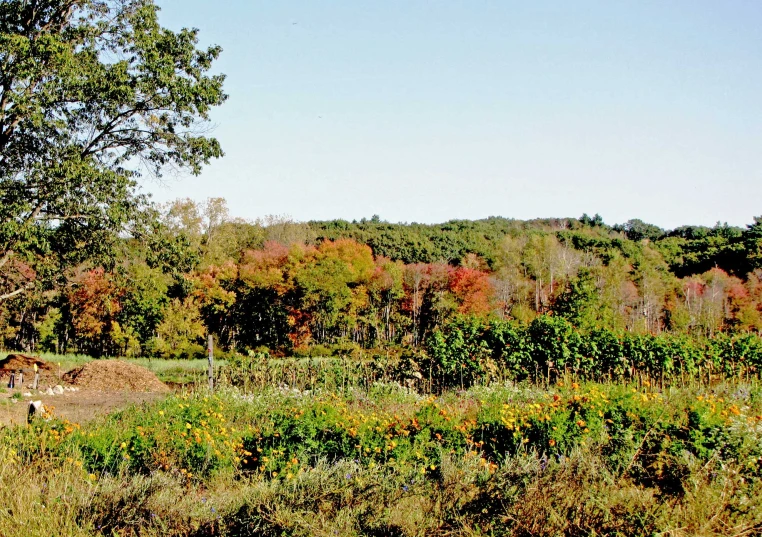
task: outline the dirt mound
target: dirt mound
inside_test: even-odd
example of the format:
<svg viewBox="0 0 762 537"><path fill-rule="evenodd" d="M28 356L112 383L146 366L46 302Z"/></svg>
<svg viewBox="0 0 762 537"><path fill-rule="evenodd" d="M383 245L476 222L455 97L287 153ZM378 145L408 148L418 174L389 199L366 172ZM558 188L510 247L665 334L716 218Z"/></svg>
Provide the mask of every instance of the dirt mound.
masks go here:
<svg viewBox="0 0 762 537"><path fill-rule="evenodd" d="M10 354L4 359L0 361L0 382L5 383L10 376L20 370L24 372L24 386L30 386L34 377L33 373L35 363L38 367L40 378L40 385L55 385L61 383L56 371L55 365L47 362L38 357L22 354ZM16 380L18 389L22 386L17 376Z"/></svg>
<svg viewBox="0 0 762 537"><path fill-rule="evenodd" d="M143 367L120 360L95 360L68 372L63 375L64 380L72 385L84 388L103 391L125 391L164 392L169 391L168 387L158 379L154 373Z"/></svg>
<svg viewBox="0 0 762 537"><path fill-rule="evenodd" d="M21 354L10 354L4 359L0 361L0 370L6 371L27 370L33 370L35 363L38 367L42 372L43 370L52 371L54 367L43 360L37 357Z"/></svg>

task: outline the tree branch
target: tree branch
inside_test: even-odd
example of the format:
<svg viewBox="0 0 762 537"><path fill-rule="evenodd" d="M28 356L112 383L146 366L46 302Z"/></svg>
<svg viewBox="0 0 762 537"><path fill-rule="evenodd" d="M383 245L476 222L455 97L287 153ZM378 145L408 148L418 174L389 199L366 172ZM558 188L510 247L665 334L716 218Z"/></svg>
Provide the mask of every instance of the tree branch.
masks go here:
<svg viewBox="0 0 762 537"><path fill-rule="evenodd" d="M0 295L0 301L6 300L12 298L21 294L29 290L34 287L34 282L28 282L28 283L12 292Z"/></svg>
<svg viewBox="0 0 762 537"><path fill-rule="evenodd" d="M57 220L59 221L79 219L88 219L93 218L93 215L83 214L60 215L50 214L45 215L36 217L36 221L53 221Z"/></svg>
<svg viewBox="0 0 762 537"><path fill-rule="evenodd" d="M112 130L120 121L140 111L138 108L132 108L121 113L115 116L102 130L81 152L82 156L90 155L95 152L95 147L98 142L106 136L115 132L121 132Z"/></svg>

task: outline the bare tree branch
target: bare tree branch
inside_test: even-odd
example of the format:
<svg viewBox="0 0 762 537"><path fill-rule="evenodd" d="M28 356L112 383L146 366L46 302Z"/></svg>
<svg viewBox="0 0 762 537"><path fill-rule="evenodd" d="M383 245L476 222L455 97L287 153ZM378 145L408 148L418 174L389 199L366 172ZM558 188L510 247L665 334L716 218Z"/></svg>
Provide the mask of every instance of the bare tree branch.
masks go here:
<svg viewBox="0 0 762 537"><path fill-rule="evenodd" d="M3 301L12 298L21 294L33 288L35 283L30 282L12 292L0 295L0 301Z"/></svg>

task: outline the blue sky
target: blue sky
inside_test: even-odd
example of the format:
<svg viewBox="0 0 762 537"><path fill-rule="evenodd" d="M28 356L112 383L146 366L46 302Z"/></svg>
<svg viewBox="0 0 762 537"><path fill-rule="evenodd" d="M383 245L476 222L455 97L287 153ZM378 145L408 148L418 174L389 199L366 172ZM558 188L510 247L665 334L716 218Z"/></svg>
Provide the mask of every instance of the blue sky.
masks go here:
<svg viewBox="0 0 762 537"><path fill-rule="evenodd" d="M572 216L600 213L608 224L638 218L669 228L684 224L747 224L762 211L762 2L756 0L606 1L429 1L407 0L345 1L159 0L162 23L170 28L197 27L203 44L219 44L225 49L215 69L227 75L228 102L214 113L215 134L227 154L199 176L146 184L156 199L226 197L233 215L252 219L269 214L287 214L298 220L380 216L389 221L441 222L455 218Z"/></svg>

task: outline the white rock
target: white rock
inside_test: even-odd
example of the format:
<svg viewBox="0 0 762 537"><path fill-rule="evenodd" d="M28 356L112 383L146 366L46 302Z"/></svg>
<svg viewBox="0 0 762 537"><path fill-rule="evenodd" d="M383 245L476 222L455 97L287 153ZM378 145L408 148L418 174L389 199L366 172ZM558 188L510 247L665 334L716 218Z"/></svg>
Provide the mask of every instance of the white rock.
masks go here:
<svg viewBox="0 0 762 537"><path fill-rule="evenodd" d="M33 394L29 392L25 392L21 395L25 397L31 397L32 395Z"/></svg>
<svg viewBox="0 0 762 537"><path fill-rule="evenodd" d="M47 395L53 395L55 394L52 388L49 387L44 393Z"/></svg>
<svg viewBox="0 0 762 537"><path fill-rule="evenodd" d="M57 385L53 388L53 392L57 395L63 394L64 392L64 390L62 386L61 385Z"/></svg>

